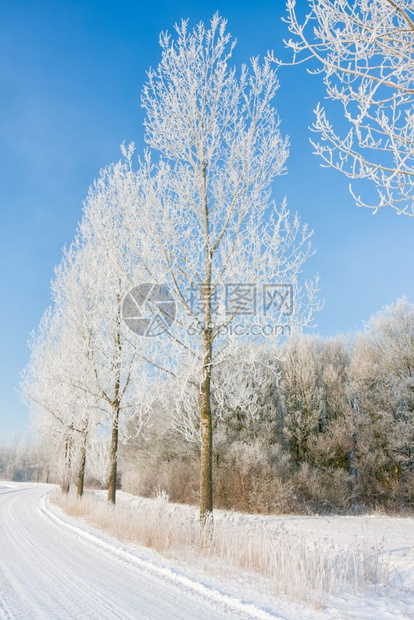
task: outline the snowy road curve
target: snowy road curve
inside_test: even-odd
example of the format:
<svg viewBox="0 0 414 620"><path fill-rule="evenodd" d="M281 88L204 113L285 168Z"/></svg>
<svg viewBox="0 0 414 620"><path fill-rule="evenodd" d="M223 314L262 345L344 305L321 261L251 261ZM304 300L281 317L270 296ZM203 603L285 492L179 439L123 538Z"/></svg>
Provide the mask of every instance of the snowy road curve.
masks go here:
<svg viewBox="0 0 414 620"><path fill-rule="evenodd" d="M42 618L75 620L120 618L125 619L198 619L219 620L223 618L271 618L267 613L253 610L249 612L248 606L229 601L215 591L209 592L199 584L190 585L172 575L163 575L155 566L153 571L149 563L120 552L116 547L59 518L48 507L46 499L51 487L44 485L17 485L13 487L0 489L0 617L22 620Z"/></svg>

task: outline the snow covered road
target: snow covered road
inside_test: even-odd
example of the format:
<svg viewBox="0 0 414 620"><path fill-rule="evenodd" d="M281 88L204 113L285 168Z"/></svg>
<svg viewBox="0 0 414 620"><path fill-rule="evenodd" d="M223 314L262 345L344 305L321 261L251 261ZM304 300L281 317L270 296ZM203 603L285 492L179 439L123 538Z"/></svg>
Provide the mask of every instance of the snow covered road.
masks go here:
<svg viewBox="0 0 414 620"><path fill-rule="evenodd" d="M200 619L219 620L223 618L271 618L266 612L231 600L215 591L210 592L203 586L173 575L147 562L122 551L109 543L61 519L48 508L46 497L52 487L45 485L16 485L0 488L0 618L21 619L47 618L63 620L120 618L125 619Z"/></svg>

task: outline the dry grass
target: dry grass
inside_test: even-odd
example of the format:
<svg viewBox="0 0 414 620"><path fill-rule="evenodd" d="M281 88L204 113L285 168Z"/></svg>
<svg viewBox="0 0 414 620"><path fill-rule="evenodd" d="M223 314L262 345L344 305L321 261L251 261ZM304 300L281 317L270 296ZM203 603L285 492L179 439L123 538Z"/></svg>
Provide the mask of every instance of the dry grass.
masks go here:
<svg viewBox="0 0 414 620"><path fill-rule="evenodd" d="M390 571L389 560L382 554L379 546L369 548L356 544L352 547L342 548L329 541L311 541L287 531L283 526L264 521L250 522L233 513L222 514L209 527L201 528L194 510L176 510L163 496L141 505L131 505L127 502L114 506L107 503L103 497L88 492L80 501L74 496L57 495L53 500L71 516L80 517L123 541L133 541L176 559L196 561L210 559L216 571L218 564L228 574L239 569L264 576L273 593L286 595L290 600L304 601L319 607L324 606L327 596L347 592L358 593L369 585L387 585Z"/></svg>

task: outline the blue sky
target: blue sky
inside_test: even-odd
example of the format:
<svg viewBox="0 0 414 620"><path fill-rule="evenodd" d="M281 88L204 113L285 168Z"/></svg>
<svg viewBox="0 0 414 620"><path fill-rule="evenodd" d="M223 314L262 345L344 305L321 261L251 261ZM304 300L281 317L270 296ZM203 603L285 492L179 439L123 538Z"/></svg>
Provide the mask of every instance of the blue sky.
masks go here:
<svg viewBox="0 0 414 620"><path fill-rule="evenodd" d="M187 16L191 23L209 19L216 10L228 20L228 28L238 40L234 62L246 62L252 55L265 54L269 48L284 55L282 39L288 35L281 20L285 3L272 1L163 1L152 4L138 0L16 1L0 4L0 205L2 217L0 255L2 302L0 306L1 351L0 384L0 438L29 427L28 413L16 394L20 373L28 359L27 339L49 301L49 285L63 245L71 242L88 188L101 167L119 158L119 143L134 140L141 151L143 139L140 91L145 80L145 71L159 60L158 32L171 29L174 23ZM279 200L286 195L289 203L315 231L314 241L317 252L309 268L320 273L325 307L318 317L318 332L326 336L361 328L370 315L404 294L414 302L412 264L414 220L385 211L375 215L355 207L347 189L348 181L338 173L321 168L308 140L313 108L324 93L318 78L307 75L303 68L285 68L279 72L281 86L276 104L282 120L282 130L291 136L291 152L288 175L275 182L275 196Z"/></svg>

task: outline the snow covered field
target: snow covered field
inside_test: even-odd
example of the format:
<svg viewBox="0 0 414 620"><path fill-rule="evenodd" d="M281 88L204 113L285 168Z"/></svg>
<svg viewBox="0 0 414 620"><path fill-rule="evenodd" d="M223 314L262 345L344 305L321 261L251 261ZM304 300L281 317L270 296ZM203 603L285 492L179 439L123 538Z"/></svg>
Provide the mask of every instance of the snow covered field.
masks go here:
<svg viewBox="0 0 414 620"><path fill-rule="evenodd" d="M162 620L169 618L281 618L288 619L344 618L367 619L414 618L414 519L377 516L351 517L273 517L234 515L236 521L247 528L261 526L279 533L282 526L288 540L305 539L317 549L334 544L345 552L354 548L377 549L379 545L389 564L386 586L366 585L357 592L347 589L324 600L324 607L309 606L271 593L264 579L245 570L225 571L222 564L211 558L201 558L195 567L192 557L164 557L154 551L130 542L121 542L83 520L67 516L60 508L49 502L50 486L30 484L2 483L0 487L0 618L144 618ZM118 509L139 511L152 506L155 501L138 498L120 492ZM195 509L185 506L167 505L166 510L183 520ZM218 510L216 517L217 523L227 517Z"/></svg>

